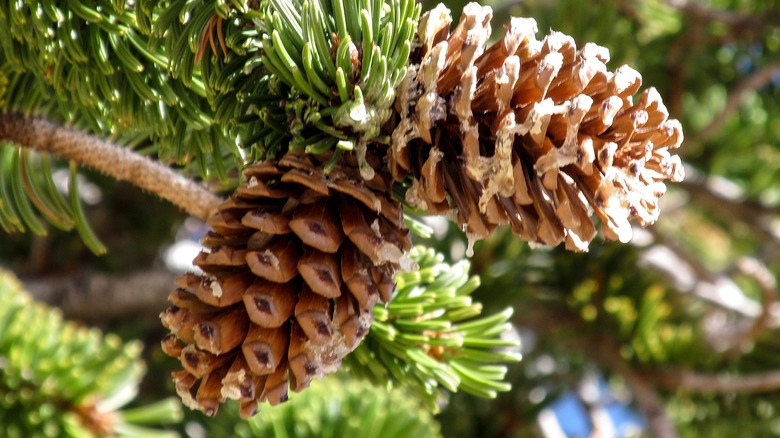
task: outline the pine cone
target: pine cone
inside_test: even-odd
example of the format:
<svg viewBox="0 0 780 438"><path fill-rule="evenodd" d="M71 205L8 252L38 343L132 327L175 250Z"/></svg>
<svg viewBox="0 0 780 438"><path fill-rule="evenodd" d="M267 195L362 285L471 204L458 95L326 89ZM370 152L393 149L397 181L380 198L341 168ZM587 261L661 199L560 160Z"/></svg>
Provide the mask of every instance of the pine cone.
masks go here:
<svg viewBox="0 0 780 438"><path fill-rule="evenodd" d="M459 25L450 33L450 11L442 5L423 15L419 23L417 47L411 56L409 72L397 91L396 110L400 116L392 136L391 170L397 181L412 175L412 184L407 193L407 202L429 213L448 213L465 230L471 243L490 234L498 225L509 223L524 240L554 246L565 240L568 249L585 250L595 234L590 209L600 218L604 237L625 242L631 238L630 218L636 218L643 227L658 219L658 199L665 191L664 179L683 180L683 171L679 157L668 152L682 144L681 123L670 119L657 91L651 87L633 99L641 84L641 75L626 65L610 73L605 65L609 58L608 50L590 43L577 51L573 38L554 31L540 42L535 39L537 29L534 19L513 18L503 39L484 49L490 34L491 8L472 3L465 7Z"/></svg>
<svg viewBox="0 0 780 438"><path fill-rule="evenodd" d="M177 289L169 296L173 305L160 315L164 325L173 332L161 342L165 353L180 359L184 369L173 373L177 390L187 405L213 416L224 399L239 399L243 417L254 415L258 402L280 403L287 399L288 386L295 392L307 387L311 378L338 370L342 358L354 349L366 334L373 319L371 309L379 300L387 304L395 287L395 270L410 261L405 254L412 247L400 204L391 198L389 176L383 179L378 171L371 181L362 180L354 157L342 158L328 174L305 154L287 153L281 160L250 165L244 172L246 181L207 223L214 229L202 241L211 250L200 253L194 262L205 274L186 274L177 279Z"/></svg>

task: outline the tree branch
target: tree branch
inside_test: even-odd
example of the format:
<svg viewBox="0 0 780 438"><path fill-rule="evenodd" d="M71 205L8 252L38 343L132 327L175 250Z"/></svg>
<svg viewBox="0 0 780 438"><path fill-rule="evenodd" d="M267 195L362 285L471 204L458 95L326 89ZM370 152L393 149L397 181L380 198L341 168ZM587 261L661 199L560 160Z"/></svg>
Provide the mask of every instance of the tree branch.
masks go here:
<svg viewBox="0 0 780 438"><path fill-rule="evenodd" d="M703 265L699 259L678 244L678 242L655 227L649 227L648 230L657 244L646 249L642 255L641 264L665 275L672 286L682 292L689 293L694 297L715 305L722 309L737 315L743 320L753 321L761 316L762 308L755 300L748 298L730 276L721 272L715 272ZM727 341L723 336L715 337L719 343ZM716 349L731 348L734 342L728 341L729 347L720 348L715 344Z"/></svg>
<svg viewBox="0 0 780 438"><path fill-rule="evenodd" d="M158 314L168 306L167 298L174 285L175 274L161 268L118 275L89 271L74 275L23 280L26 289L35 299L60 308L67 319L73 319L91 323L102 323L133 318L142 318L156 319Z"/></svg>
<svg viewBox="0 0 780 438"><path fill-rule="evenodd" d="M780 389L780 371L772 371L764 373L735 376L723 376L707 374L701 374L686 370L664 372L656 375L650 375L651 379L656 381L663 386L671 390L708 394L745 393L758 393L776 391Z"/></svg>
<svg viewBox="0 0 780 438"><path fill-rule="evenodd" d="M135 153L128 149L92 135L59 125L38 117L27 116L17 113L0 114L0 140L7 140L23 147L27 147L68 159L101 172L118 180L127 181L172 203L193 216L206 220L222 200L204 186L179 174L172 169L153 160Z"/></svg>
<svg viewBox="0 0 780 438"><path fill-rule="evenodd" d="M713 21L722 23L731 28L733 32L740 33L759 32L765 25L777 22L778 14L770 11L765 11L762 16L756 15L747 15L719 9L707 7L702 2L686 0L666 0L665 3L669 6L676 9L698 21Z"/></svg>
<svg viewBox="0 0 780 438"><path fill-rule="evenodd" d="M686 175L686 180L676 184L676 186L686 191L693 201L707 210L729 222L742 222L765 243L766 248L775 254L780 253L780 239L768 226L768 217L780 214L777 208L764 206L758 203L740 198L736 199L718 191L709 185L706 181L698 179L691 175Z"/></svg>
<svg viewBox="0 0 780 438"><path fill-rule="evenodd" d="M732 354L737 354L747 349L753 342L758 337L769 327L772 320L772 308L778 297L777 285L775 277L765 264L754 258L745 257L739 260L736 265L738 272L752 278L758 285L761 292L761 313L753 322L749 329L745 331L734 345L732 349Z"/></svg>
<svg viewBox="0 0 780 438"><path fill-rule="evenodd" d="M652 436L663 438L672 438L677 437L676 428L666 412L663 400L651 383L621 358L617 350L618 346L611 342L606 342L610 346L605 348L604 342L594 345L601 353L602 362L614 372L623 377L635 398L637 405L646 417Z"/></svg>
<svg viewBox="0 0 780 438"><path fill-rule="evenodd" d="M662 438L677 438L676 428L666 412L663 400L654 387L655 381L646 379L645 375L636 370L621 357L618 344L607 334L593 334L577 317L567 312L540 303L531 310L527 309L521 320L523 324L532 329L540 337L550 336L572 348L576 349L602 367L609 370L623 378L631 391L638 407L646 418L650 436Z"/></svg>
<svg viewBox="0 0 780 438"><path fill-rule="evenodd" d="M776 63L764 67L748 76L732 89L725 105L721 112L712 119L709 124L702 129L698 131L696 140L700 142L704 142L718 133L728 118L732 114L737 110L747 94L760 88L772 81L773 78L780 73L780 63Z"/></svg>

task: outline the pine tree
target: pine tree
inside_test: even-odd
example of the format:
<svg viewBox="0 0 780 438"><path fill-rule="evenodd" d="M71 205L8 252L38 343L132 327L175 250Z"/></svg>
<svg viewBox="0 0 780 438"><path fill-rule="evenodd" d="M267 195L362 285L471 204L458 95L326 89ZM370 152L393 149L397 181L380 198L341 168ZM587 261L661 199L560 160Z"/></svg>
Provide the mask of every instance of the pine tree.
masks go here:
<svg viewBox="0 0 780 438"><path fill-rule="evenodd" d="M161 350L181 363L168 387L190 407L213 416L228 399L227 410L209 425L242 434L286 427L336 431L353 419L322 413L314 423L295 404L243 426L236 422L296 396L318 378L343 368L359 386L399 386L440 417L443 434L529 434L536 418L548 418L553 395L574 387L597 367L617 394L624 385L651 436L741 432L776 434L772 343L776 241L770 224L776 213L771 163L777 134L770 115L777 114L777 4L738 2L708 7L696 2L527 2L520 5L423 5L410 1L195 0L156 2L33 2L0 4L0 141L0 225L5 231L52 235L51 227L77 231L92 253L114 252L110 234L121 232L84 212L82 172L92 169L160 196L210 227L194 263L201 271L183 274L169 286L170 307L159 315L169 331ZM375 404L349 414L376 420L363 426L393 430L381 395ZM177 213L138 205L149 213L131 239L143 243L153 216L172 224ZM22 364L7 333L1 333L0 363ZM428 419L408 414L396 424L433 432ZM598 415L601 404L588 399L592 429L609 428ZM740 196L729 195L710 174L741 184ZM343 404L355 407L357 392L345 385ZM114 209L107 224L136 213ZM488 404L463 397L458 391L497 400ZM4 388L14 382L15 371L0 375ZM452 223L447 229L431 216L444 214ZM474 266L458 260L460 244ZM327 394L307 391L297 396L319 399ZM22 247L9 237L8 256ZM80 251L62 243L63 253Z"/></svg>

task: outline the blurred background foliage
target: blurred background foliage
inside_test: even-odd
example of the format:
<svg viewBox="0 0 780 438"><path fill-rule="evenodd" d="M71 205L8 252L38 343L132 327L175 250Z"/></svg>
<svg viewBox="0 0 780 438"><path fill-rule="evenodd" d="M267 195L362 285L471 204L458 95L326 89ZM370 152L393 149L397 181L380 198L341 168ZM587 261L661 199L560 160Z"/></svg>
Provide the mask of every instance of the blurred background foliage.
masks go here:
<svg viewBox="0 0 780 438"><path fill-rule="evenodd" d="M552 29L574 36L579 45L592 41L610 49L612 70L627 63L642 73L645 85L658 88L672 115L683 123L686 140L680 152L686 165L687 181L667 188L660 221L647 231L636 230L632 244L594 242L588 254L574 254L558 248L531 248L505 230L477 245L470 272L481 277L482 286L472 294L490 314L511 305L515 310L512 320L523 346L523 361L509 369L513 390L488 401L461 392L442 398L435 418L415 399L343 377L332 377L290 404L265 410L248 424L227 409L213 421L189 411L179 423L158 426L190 437L222 436L227 430L240 436L346 436L354 427L384 429L387 421L398 421L395 431L416 430L420 435L379 435L375 436L479 436L484 437L567 436L780 436L780 349L778 331L780 316L775 278L780 271L780 2L775 0L543 0L485 1L494 8L494 39L511 16L533 16L542 34ZM60 307L66 316L110 330L128 342L139 338L145 347L140 356L148 370L131 407L155 403L174 392L166 374L175 366L158 351L163 329L155 321L168 291L141 307L91 315L79 307L78 290L90 288L89 278L101 275L105 285L134 282L132 274L177 270L169 261L189 239L197 239L203 229L168 206L132 188L86 172L84 185L97 195L82 194L92 225L110 251L103 257L93 256L75 236L52 229L47 236L1 235L0 263L18 273L34 295ZM436 234L424 244L440 249L453 263L465 257L465 242L460 232L442 221L430 221ZM466 2L449 1L455 17ZM10 402L0 386L0 412ZM423 12L435 5L426 1Z"/></svg>

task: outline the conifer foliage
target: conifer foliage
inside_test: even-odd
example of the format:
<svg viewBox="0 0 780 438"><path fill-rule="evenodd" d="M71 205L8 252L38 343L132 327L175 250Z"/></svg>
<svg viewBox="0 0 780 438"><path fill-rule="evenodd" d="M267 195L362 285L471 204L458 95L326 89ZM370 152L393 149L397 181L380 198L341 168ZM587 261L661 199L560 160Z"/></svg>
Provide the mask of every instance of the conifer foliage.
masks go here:
<svg viewBox="0 0 780 438"><path fill-rule="evenodd" d="M0 422L5 437L56 436L68 437L133 436L148 434L164 437L175 436L160 430L154 430L143 425L175 422L182 417L180 405L170 399L135 409L123 409L137 394L139 381L144 373L144 364L139 358L141 351L140 342L124 343L115 335L104 335L97 330L81 327L72 322L65 322L57 310L34 302L11 273L0 270L0 348Z"/></svg>

